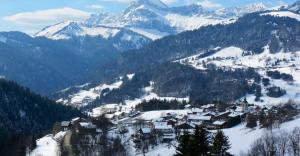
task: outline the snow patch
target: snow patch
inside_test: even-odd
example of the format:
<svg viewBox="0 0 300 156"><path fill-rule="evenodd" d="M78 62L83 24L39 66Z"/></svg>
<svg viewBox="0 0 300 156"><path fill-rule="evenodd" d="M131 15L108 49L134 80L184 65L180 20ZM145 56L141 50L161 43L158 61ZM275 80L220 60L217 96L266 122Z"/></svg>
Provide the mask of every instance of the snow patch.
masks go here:
<svg viewBox="0 0 300 156"><path fill-rule="evenodd" d="M130 28L131 31L135 32L144 36L151 39L152 40L156 40L169 35L171 34L165 32L161 32L157 30L150 29L134 28Z"/></svg>
<svg viewBox="0 0 300 156"><path fill-rule="evenodd" d="M274 12L270 12L261 14L261 16L265 16L270 15L268 16L283 17L287 17L298 20L299 22L300 20L300 14L298 14L288 11L272 11Z"/></svg>
<svg viewBox="0 0 300 156"><path fill-rule="evenodd" d="M134 73L132 74L127 74L127 78L130 80L132 80L135 75Z"/></svg>
<svg viewBox="0 0 300 156"><path fill-rule="evenodd" d="M7 38L3 36L0 36L0 42L6 43L7 42Z"/></svg>

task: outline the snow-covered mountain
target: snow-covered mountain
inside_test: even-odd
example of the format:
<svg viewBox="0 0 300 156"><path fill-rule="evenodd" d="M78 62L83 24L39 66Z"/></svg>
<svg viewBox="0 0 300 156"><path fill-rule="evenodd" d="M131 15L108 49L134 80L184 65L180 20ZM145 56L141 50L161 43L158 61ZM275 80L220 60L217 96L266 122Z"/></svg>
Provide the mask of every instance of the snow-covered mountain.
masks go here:
<svg viewBox="0 0 300 156"><path fill-rule="evenodd" d="M252 3L254 4L250 4L243 7L238 7L224 8L216 10L215 13L220 16L225 17L239 17L248 13L251 13L260 11L264 11L268 9L268 7L263 3Z"/></svg>
<svg viewBox="0 0 300 156"><path fill-rule="evenodd" d="M267 7L262 3L257 3L243 7L227 8L214 11L206 11L201 5L193 4L187 6L171 7L168 6L159 0L136 0L131 3L128 8L124 10L121 14L115 15L108 13L93 14L90 18L85 21L75 22L74 21L64 22L47 27L34 35L37 36L44 36L51 39L69 39L75 36L83 36L87 35L92 36L101 36L104 38L108 39L115 36L119 31L123 30L132 31L144 37L154 40L158 39L171 34L176 34L183 31L196 29L203 26L221 24L225 24L234 22L236 18L248 13L265 10Z"/></svg>
<svg viewBox="0 0 300 156"><path fill-rule="evenodd" d="M297 1L297 2L289 6L288 5L288 10L298 13L300 13L300 1Z"/></svg>

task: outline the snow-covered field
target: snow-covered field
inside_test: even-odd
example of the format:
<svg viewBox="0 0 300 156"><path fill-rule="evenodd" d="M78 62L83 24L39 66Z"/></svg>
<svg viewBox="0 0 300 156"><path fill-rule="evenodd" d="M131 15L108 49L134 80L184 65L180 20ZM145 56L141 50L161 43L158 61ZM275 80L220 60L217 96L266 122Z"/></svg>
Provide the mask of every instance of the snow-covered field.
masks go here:
<svg viewBox="0 0 300 156"><path fill-rule="evenodd" d="M262 136L266 130L267 129L258 129L260 128L250 129L245 127L245 124L241 124L237 126L232 128L222 130L224 131L224 132L229 138L231 145L231 150L230 148L229 152L235 155L238 155L242 153L240 152L247 152L255 140L256 140ZM299 127L300 125L300 118L299 118L292 121L287 122L281 125L280 128L274 129L273 132L280 131L280 130L291 131L296 127Z"/></svg>
<svg viewBox="0 0 300 156"><path fill-rule="evenodd" d="M148 153L146 153L146 156L174 156L174 155L176 152L176 147L172 144L161 144L159 145L153 149L150 149ZM136 156L143 156L143 154L139 154Z"/></svg>

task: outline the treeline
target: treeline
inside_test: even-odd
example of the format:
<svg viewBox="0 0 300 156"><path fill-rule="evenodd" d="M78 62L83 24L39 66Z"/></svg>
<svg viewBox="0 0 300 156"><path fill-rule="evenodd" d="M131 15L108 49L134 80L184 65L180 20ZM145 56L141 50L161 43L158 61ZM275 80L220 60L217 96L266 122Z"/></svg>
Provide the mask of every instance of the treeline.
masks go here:
<svg viewBox="0 0 300 156"><path fill-rule="evenodd" d="M289 132L282 130L278 132L270 131L264 133L259 139L254 142L251 148L247 154L244 155L251 156L299 156L300 154L300 128L298 127L293 130Z"/></svg>
<svg viewBox="0 0 300 156"><path fill-rule="evenodd" d="M187 103L186 101L181 101L183 102L176 100L165 100L153 99L149 101L144 100L143 102L136 106L136 110L143 111L163 110L171 110L184 109L184 106L188 104Z"/></svg>
<svg viewBox="0 0 300 156"><path fill-rule="evenodd" d="M46 98L39 95L33 93L27 88L20 86L16 83L11 81L0 79L0 151L1 155L24 155L27 147L31 146L35 143L35 139L39 137L42 133L51 128L56 121L68 120L75 116L81 116L81 114L78 110L58 104Z"/></svg>
<svg viewBox="0 0 300 156"><path fill-rule="evenodd" d="M231 156L231 155L228 151L231 147L228 137L220 130L218 131L214 134L212 134L205 129L205 127L203 127L197 126L195 130L194 134L189 134L188 132L184 132L184 133L179 140L179 144L176 149L176 153L175 156Z"/></svg>

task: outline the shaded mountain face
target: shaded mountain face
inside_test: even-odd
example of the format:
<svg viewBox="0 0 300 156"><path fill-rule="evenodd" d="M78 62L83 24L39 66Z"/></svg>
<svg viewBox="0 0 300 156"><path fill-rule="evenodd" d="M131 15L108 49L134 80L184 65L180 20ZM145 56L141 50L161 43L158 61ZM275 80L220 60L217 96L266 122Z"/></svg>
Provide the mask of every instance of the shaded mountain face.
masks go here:
<svg viewBox="0 0 300 156"><path fill-rule="evenodd" d="M80 116L80 112L74 109L69 108L56 103L46 98L40 96L32 92L28 89L20 86L14 82L8 81L4 79L0 79L0 95L1 99L0 106L1 118L0 125L0 129L8 132L14 134L25 134L38 133L42 132L51 128L55 121L60 121L67 120L75 116Z"/></svg>
<svg viewBox="0 0 300 156"><path fill-rule="evenodd" d="M112 60L118 55L118 51L111 42L99 37L80 37L69 40L57 41L44 38L33 38L25 34L17 32L9 32L7 33L0 33L2 40L0 43L1 54L0 61L0 75L4 76L8 79L14 80L24 85L33 89L33 90L46 95L60 89L79 83L84 83L98 70L105 64Z"/></svg>

